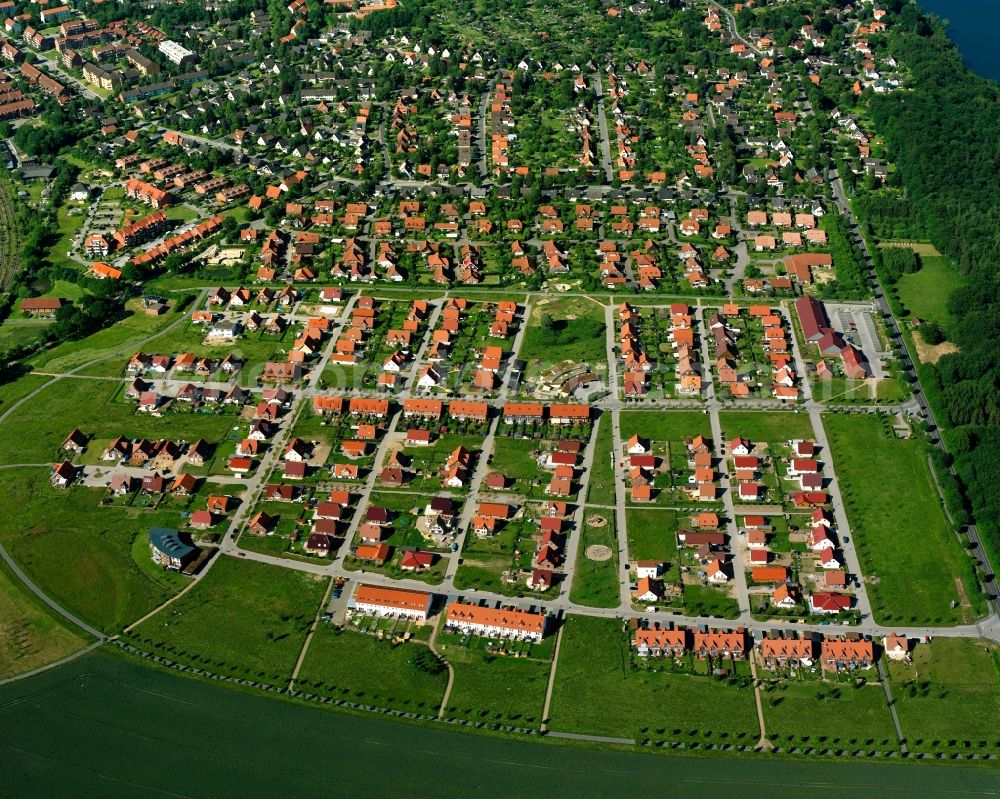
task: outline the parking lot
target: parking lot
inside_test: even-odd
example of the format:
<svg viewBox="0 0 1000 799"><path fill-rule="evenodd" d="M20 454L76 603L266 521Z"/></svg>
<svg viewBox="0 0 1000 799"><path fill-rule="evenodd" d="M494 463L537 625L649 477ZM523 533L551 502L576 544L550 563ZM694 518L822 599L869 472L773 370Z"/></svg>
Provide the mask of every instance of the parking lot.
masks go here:
<svg viewBox="0 0 1000 799"><path fill-rule="evenodd" d="M883 365L883 354L870 305L851 304L825 303L831 324L847 341L862 351L870 366L873 377L880 380L887 377L886 371Z"/></svg>

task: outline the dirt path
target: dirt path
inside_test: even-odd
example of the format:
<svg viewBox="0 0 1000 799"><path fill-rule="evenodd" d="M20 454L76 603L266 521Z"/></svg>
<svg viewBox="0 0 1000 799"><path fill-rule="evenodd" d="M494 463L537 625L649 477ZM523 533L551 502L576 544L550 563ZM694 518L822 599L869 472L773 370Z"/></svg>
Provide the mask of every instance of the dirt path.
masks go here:
<svg viewBox="0 0 1000 799"><path fill-rule="evenodd" d="M752 651L749 657L749 662L753 683L756 709L759 725L760 737L755 749L762 751L768 751L773 748L773 744L769 740L766 735L766 727L760 691L760 685L757 674L755 657Z"/></svg>
<svg viewBox="0 0 1000 799"><path fill-rule="evenodd" d="M309 630L290 678L288 688L290 693L293 689L296 681L314 635L329 601L335 580L335 578L331 576L329 580L321 602Z"/></svg>
<svg viewBox="0 0 1000 799"><path fill-rule="evenodd" d="M436 640L439 627L435 624L433 631L428 642L428 645L432 653L436 656L446 665L448 672L448 679L441 703L438 713L438 718L444 718L445 713L453 686L455 673L451 664L440 653L436 647Z"/></svg>
<svg viewBox="0 0 1000 799"><path fill-rule="evenodd" d="M963 608L971 608L971 604L963 580L959 577L956 576L954 579L957 591L960 599L960 603Z"/></svg>
<svg viewBox="0 0 1000 799"><path fill-rule="evenodd" d="M562 625L557 634L556 642L554 648L549 678L546 690L541 722L540 729L542 733L546 733L547 731L552 696L553 694L558 661L563 629Z"/></svg>

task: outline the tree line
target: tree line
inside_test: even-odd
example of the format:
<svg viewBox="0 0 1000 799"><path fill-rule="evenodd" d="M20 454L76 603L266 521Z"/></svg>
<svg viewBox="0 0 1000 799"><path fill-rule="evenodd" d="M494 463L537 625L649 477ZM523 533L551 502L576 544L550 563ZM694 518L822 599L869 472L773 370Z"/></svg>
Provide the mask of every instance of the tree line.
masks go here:
<svg viewBox="0 0 1000 799"><path fill-rule="evenodd" d="M858 207L876 234L902 232L925 236L956 263L965 280L948 300L950 318L945 331L959 351L942 357L936 366L920 366L928 395L938 401L949 441L973 511L994 551L1000 550L1000 350L995 343L1000 335L1000 141L1000 86L965 69L958 52L939 23L920 16L913 5L896 3L899 12L890 29L889 52L912 71L911 89L871 98L871 111L877 130L883 135L897 165L906 193L905 199L878 195L864 198ZM897 277L909 267L893 253L883 265Z"/></svg>

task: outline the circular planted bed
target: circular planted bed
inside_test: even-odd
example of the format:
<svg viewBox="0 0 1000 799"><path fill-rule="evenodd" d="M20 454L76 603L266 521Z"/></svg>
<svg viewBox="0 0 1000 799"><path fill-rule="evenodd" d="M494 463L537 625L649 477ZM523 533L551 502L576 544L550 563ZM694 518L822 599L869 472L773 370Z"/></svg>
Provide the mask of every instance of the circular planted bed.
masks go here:
<svg viewBox="0 0 1000 799"><path fill-rule="evenodd" d="M603 562L611 559L613 554L612 550L608 547L603 545L590 545L585 552L586 556L589 560L597 562Z"/></svg>

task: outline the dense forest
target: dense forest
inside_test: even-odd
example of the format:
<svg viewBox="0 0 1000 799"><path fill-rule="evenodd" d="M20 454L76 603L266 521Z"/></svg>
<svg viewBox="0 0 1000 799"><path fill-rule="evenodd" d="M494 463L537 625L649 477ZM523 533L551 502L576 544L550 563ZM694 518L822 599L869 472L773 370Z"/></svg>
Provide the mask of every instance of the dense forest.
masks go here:
<svg viewBox="0 0 1000 799"><path fill-rule="evenodd" d="M912 90L874 97L870 107L877 129L885 138L900 171L907 194L906 201L865 200L859 209L875 232L888 229L927 235L938 249L953 259L966 279L949 300L948 337L960 351L942 358L935 367L925 365L920 369L930 397L937 399L939 416L974 513L996 552L1000 550L1000 347L1000 197L1000 86L969 72L942 27L916 18L912 3L902 7L890 37L890 51L913 72Z"/></svg>

